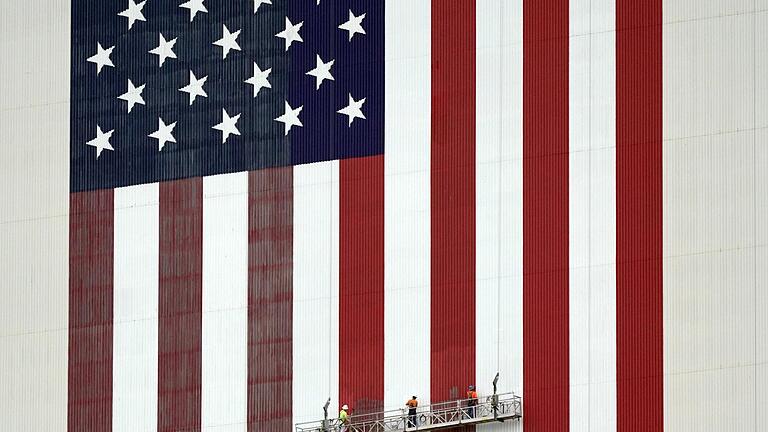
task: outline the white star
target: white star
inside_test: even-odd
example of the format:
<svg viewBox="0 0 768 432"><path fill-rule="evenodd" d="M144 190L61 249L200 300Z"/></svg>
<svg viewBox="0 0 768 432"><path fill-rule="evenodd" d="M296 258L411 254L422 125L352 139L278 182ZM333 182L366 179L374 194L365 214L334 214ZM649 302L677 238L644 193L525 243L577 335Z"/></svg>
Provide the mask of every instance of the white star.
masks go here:
<svg viewBox="0 0 768 432"><path fill-rule="evenodd" d="M355 118L367 119L362 112L362 107L366 100L366 97L356 102L349 93L349 104L345 107L336 112L348 116L348 126L350 127Z"/></svg>
<svg viewBox="0 0 768 432"><path fill-rule="evenodd" d="M303 40L299 32L303 24L303 21L295 25L292 24L290 20L286 16L286 26L284 30L274 36L285 39L286 47L286 52L294 41L303 42Z"/></svg>
<svg viewBox="0 0 768 432"><path fill-rule="evenodd" d="M172 134L172 132L176 124L176 122L169 124L165 124L162 118L159 118L158 123L158 130L148 135L150 137L158 140L159 146L159 151L161 151L166 143L169 142L176 143L176 141Z"/></svg>
<svg viewBox="0 0 768 432"><path fill-rule="evenodd" d="M128 112L130 113L134 105L138 103L139 104L145 105L145 102L141 94L146 84L136 87L133 84L131 80L128 80L128 91L117 98L128 102Z"/></svg>
<svg viewBox="0 0 768 432"><path fill-rule="evenodd" d="M349 20L346 22L338 26L338 28L344 30L348 31L349 35L350 42L354 35L358 33L362 34L366 34L366 33L362 26L362 21L366 15L365 13L359 16L354 15L350 9L349 12Z"/></svg>
<svg viewBox="0 0 768 432"><path fill-rule="evenodd" d="M204 85L208 77L206 76L198 80L190 69L190 83L186 86L179 89L179 91L188 93L190 98L189 103L191 106L197 96L207 97L207 94L203 88Z"/></svg>
<svg viewBox="0 0 768 432"><path fill-rule="evenodd" d="M259 7L263 4L272 4L272 1L270 0L254 0L254 15L259 9Z"/></svg>
<svg viewBox="0 0 768 432"><path fill-rule="evenodd" d="M271 85L268 80L268 77L271 72L271 68L262 71L258 65L254 61L254 75L250 78L244 82L250 84L254 87L254 97L256 97L262 88L271 88Z"/></svg>
<svg viewBox="0 0 768 432"><path fill-rule="evenodd" d="M222 109L222 122L212 127L222 132L222 143L226 142L230 134L241 135L239 130L237 129L236 124L241 114L237 114L235 117L230 117L226 111L227 110Z"/></svg>
<svg viewBox="0 0 768 432"><path fill-rule="evenodd" d="M335 60L331 60L325 64L318 54L316 57L316 67L305 74L316 77L316 88L317 90L325 79L334 80L334 77L331 75L330 70Z"/></svg>
<svg viewBox="0 0 768 432"><path fill-rule="evenodd" d="M173 52L173 48L177 40L177 37L167 42L161 32L159 35L159 45L155 48L149 51L149 53L159 56L159 66L162 67L164 62L167 58L177 59L177 55Z"/></svg>
<svg viewBox="0 0 768 432"><path fill-rule="evenodd" d="M135 21L146 21L146 19L142 12L142 10L146 2L146 0L138 4L134 3L134 0L128 0L128 9L127 9L117 14L119 15L128 18L128 27L130 31Z"/></svg>
<svg viewBox="0 0 768 432"><path fill-rule="evenodd" d="M97 76L105 65L106 66L114 67L114 65L109 57L115 47L113 46L107 49L103 49L99 42L97 45L97 53L86 60L89 62L95 63L97 66Z"/></svg>
<svg viewBox="0 0 768 432"><path fill-rule="evenodd" d="M109 142L109 140L112 136L114 129L104 133L97 124L97 137L87 142L86 145L91 146L96 148L97 153L96 158L98 159L103 150L107 150L114 151L114 149Z"/></svg>
<svg viewBox="0 0 768 432"><path fill-rule="evenodd" d="M287 101L285 101L285 113L274 120L279 122L284 123L286 137L292 126L296 126L303 127L303 125L298 117L303 108L303 105L293 110Z"/></svg>
<svg viewBox="0 0 768 432"><path fill-rule="evenodd" d="M190 22L192 22L198 12L208 13L208 11L204 5L204 0L189 0L179 5L182 8L186 8L190 10Z"/></svg>
<svg viewBox="0 0 768 432"><path fill-rule="evenodd" d="M212 43L223 48L223 58L226 58L228 54L231 49L242 51L236 40L242 30L238 30L231 34L226 25L223 25L223 34L222 38Z"/></svg>

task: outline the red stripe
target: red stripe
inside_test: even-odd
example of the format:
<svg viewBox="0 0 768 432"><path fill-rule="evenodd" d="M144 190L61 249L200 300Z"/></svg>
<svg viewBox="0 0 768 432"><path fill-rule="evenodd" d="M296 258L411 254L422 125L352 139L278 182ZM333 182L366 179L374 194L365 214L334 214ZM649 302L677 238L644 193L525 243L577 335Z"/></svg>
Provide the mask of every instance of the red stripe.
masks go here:
<svg viewBox="0 0 768 432"><path fill-rule="evenodd" d="M663 329L662 224L662 0L642 1L618 0L616 53L617 57L617 349L617 418L619 431L663 431Z"/></svg>
<svg viewBox="0 0 768 432"><path fill-rule="evenodd" d="M465 397L467 386L475 381L475 108L475 27L476 13L474 0L432 0L432 74L431 205L431 401L435 402ZM403 329L403 331L419 331L424 329Z"/></svg>
<svg viewBox="0 0 768 432"><path fill-rule="evenodd" d="M202 312L202 249L203 183L201 177L160 183L159 190L160 201L159 210L159 314L158 421L158 431L199 431L201 427L201 358Z"/></svg>
<svg viewBox="0 0 768 432"><path fill-rule="evenodd" d="M384 156L373 156L365 158L341 160L339 171L340 179L339 264L340 268L339 363L339 402L348 404L355 414L377 412L383 409L384 389Z"/></svg>
<svg viewBox="0 0 768 432"><path fill-rule="evenodd" d="M254 171L249 174L249 207L248 350L248 432L268 431L281 432L292 432L292 327L293 223L293 167L285 167Z"/></svg>
<svg viewBox="0 0 768 432"><path fill-rule="evenodd" d="M68 430L73 432L90 431L112 431L112 370L113 348L113 265L114 211L113 190L108 190L76 193L70 194L69 295L68 421Z"/></svg>
<svg viewBox="0 0 768 432"><path fill-rule="evenodd" d="M569 0L526 0L523 7L524 13L523 166L523 285L524 421L526 430L545 431L567 431L569 427L569 146L568 138L569 124L568 110L569 78Z"/></svg>

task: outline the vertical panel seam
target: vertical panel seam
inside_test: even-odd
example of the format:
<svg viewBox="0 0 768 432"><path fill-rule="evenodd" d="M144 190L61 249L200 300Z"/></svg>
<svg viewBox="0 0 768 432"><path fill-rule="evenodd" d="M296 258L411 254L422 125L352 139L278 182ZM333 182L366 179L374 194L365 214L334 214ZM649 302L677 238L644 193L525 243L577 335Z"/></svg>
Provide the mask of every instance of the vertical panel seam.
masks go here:
<svg viewBox="0 0 768 432"><path fill-rule="evenodd" d="M333 265L333 240L334 229L333 225L334 221L334 205L338 206L339 202L334 202L334 194L333 190L334 186L333 163L327 164L330 173L331 199L329 202L329 225L328 238L329 238L328 247L329 266ZM329 300L328 305L329 315L328 326L328 333L329 337L328 344L330 348L328 351L328 364L331 365L333 360L333 343L334 339L333 332L333 324L334 320L333 316L334 310L332 306L333 302L333 276L334 272L329 270L328 289L328 296ZM333 381L338 381L339 377L335 377L328 374L328 393L330 394L333 387ZM342 313L339 309L338 313Z"/></svg>
<svg viewBox="0 0 768 432"><path fill-rule="evenodd" d="M752 0L753 42L753 101L752 112L753 118L752 149L753 177L752 181L753 185L753 233L752 231L754 245L753 254L753 302L757 301L757 256L759 250L757 246L757 161L756 147L757 125L756 109L757 91L756 72L757 74L757 15L756 0ZM757 381L758 369L757 355L758 349L758 345L757 310L755 309L753 316L754 337L753 354L754 372L753 381L753 396L754 412L753 410L755 432L758 431L757 399L758 387Z"/></svg>
<svg viewBox="0 0 768 432"><path fill-rule="evenodd" d="M592 279L592 201L592 157L593 153L592 142L592 113L593 99L592 76L592 42L593 36L592 17L592 0L589 0L589 21L588 54L589 58L588 65L588 87L589 101L588 120L589 124L588 129L588 173L587 177L588 189L587 233L588 248L587 249L587 279L588 301L587 326L588 342L587 357L588 361L587 366L587 376L588 380L587 391L587 399L589 408L587 411L587 422L588 430L591 430L592 418L591 414L592 390L593 381L592 370Z"/></svg>
<svg viewBox="0 0 768 432"><path fill-rule="evenodd" d="M499 14L498 12L500 34L499 41L499 87L498 96L499 120L497 124L498 128L498 173L497 234L497 288L496 299L497 303L496 356L496 371L499 372L500 366L501 338L501 297L502 261L501 257L502 227L502 177L503 167L502 162L503 120L502 109L503 105L504 83L504 24L503 20L504 0L499 0Z"/></svg>

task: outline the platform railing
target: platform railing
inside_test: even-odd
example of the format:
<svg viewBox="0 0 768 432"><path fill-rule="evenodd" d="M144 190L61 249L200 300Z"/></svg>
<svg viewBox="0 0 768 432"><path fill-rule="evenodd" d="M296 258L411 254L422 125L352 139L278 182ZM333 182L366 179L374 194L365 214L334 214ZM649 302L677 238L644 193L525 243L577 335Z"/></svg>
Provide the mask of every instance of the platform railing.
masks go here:
<svg viewBox="0 0 768 432"><path fill-rule="evenodd" d="M522 403L521 398L513 393L506 393L492 396L478 398L476 405L471 405L471 400L467 399L437 403L417 408L417 414L415 419L409 417L407 408L374 413L350 416L348 424L342 425L337 419L329 420L325 425L323 420L296 424L295 432L384 432L421 431L438 430L463 424L474 424L522 418ZM416 424L412 425L414 419Z"/></svg>

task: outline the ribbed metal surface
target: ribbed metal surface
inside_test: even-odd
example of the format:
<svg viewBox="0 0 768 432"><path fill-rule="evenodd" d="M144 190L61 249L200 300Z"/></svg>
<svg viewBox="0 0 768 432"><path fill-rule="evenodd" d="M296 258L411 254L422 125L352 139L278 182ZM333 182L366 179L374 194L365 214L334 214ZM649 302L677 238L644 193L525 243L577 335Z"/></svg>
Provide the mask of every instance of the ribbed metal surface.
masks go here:
<svg viewBox="0 0 768 432"><path fill-rule="evenodd" d="M614 117L628 116L628 137L644 142L645 132L660 132L650 116L661 114L661 158L651 164L616 154L617 207L638 210L622 219L642 228L629 243L618 235L617 259L637 262L650 257L643 254L652 235L663 256L662 293L631 271L616 279L616 295L625 294L626 305L612 309L617 321L616 362L626 362L606 384L599 362L611 356L599 326L607 303L570 285L568 294L584 300L586 306L569 303L568 331L586 346L569 347L568 386L569 430L636 430L641 424L660 429L659 409L665 430L763 430L760 407L768 405L768 145L768 49L768 3L764 0L666 0L661 7L661 108L641 103L653 81L642 70L653 68L650 47L632 44L637 55L622 62L619 54L599 44L605 34L615 34L616 48L626 55L618 33L602 26L602 13L618 17L624 1L569 2L569 21L590 9L591 28L567 32L571 44L588 35L593 60L608 52L616 55L616 84L631 74L637 85L615 95L614 103L639 104L635 113L619 110ZM323 395L336 390L330 414L344 401L362 410L372 405L399 409L413 392L422 400L459 396L468 380L487 386L485 372L501 366L503 385L512 382L524 393L527 383L512 375L513 353L561 352L515 336L527 326L512 315L522 257L512 252L490 255L500 268L464 282L475 287L475 297L452 297L448 275L470 267L474 260L436 254L432 245L463 238L457 218L435 227L435 207L421 205L414 197L439 200L466 199L466 184L450 184L430 197L444 183L460 179L459 153L445 152L400 168L386 165L380 174L388 207L383 228L401 224L381 247L378 228L354 225L339 228L363 249L371 232L377 235L370 247L399 258L383 264L385 276L394 265L399 274L389 279L360 269L345 292L333 293L325 276L312 296L303 297L304 312L351 304L357 296L382 302L369 308L379 314L341 315L344 326L335 329L327 316L306 318L293 315L293 257L288 234L294 195L291 172L251 175L249 234L248 423L251 430L289 430L295 419L295 404L301 402L319 419L323 398L294 393L293 327L298 320L315 324L323 336L301 348L301 354L321 352L323 361L301 375L322 375ZM108 303L98 290L110 267L97 259L108 239L89 234L107 226L69 192L70 1L34 0L0 2L0 275L0 389L0 417L3 430L107 430L112 426L107 389L113 381L99 360L108 356ZM478 207L478 220L498 222L496 238L486 245L478 239L475 250L501 250L529 239L517 238L517 208L508 201L518 191L517 165L522 166L522 135L523 80L548 77L558 71L542 66L541 76L524 78L516 72L515 61L527 62L516 32L534 30L506 8L524 1L476 0L475 32L489 31L481 20L501 19L499 34L477 39L478 58L499 55L497 84L499 99L474 108L483 121L499 125L499 155L473 162L479 176L498 186L498 203L479 193L473 201L500 206L495 220ZM433 114L442 122L468 106L442 106L430 115L415 109L447 95L436 92L469 77L457 73L483 63L442 40L428 24L449 6L437 3L426 13L420 0L412 8L419 16L402 15L403 33L430 41L428 53L420 42L404 54L388 52L386 64L401 66L404 91L387 84L397 109L417 119L389 133L407 145L424 145L423 138L467 145L488 128L471 133L455 124L434 130ZM616 262L576 262L570 256L571 275L584 271L595 279ZM600 63L592 61L585 67L569 60L569 74L587 69L587 92L597 92ZM658 313L661 305L662 365L658 365L658 332L639 323ZM644 393L626 394L622 387L643 379L656 394L649 403ZM569 100L588 100L589 106L570 106L568 114L600 111L603 102L594 98L579 99L571 92ZM574 178L597 203L601 177ZM467 307L474 315L474 331L448 320ZM460 335L438 348L431 331L449 328ZM552 369L553 357L542 355L520 367ZM448 317L435 326L413 314L425 300L430 318ZM601 219L593 213L585 223L571 225L570 239ZM408 230L410 222L430 232L426 247ZM435 87L414 85L423 72L438 78ZM349 266L372 251L349 248ZM590 133L611 135L595 114ZM661 195L645 181L661 172ZM480 426L479 430L520 430L516 425ZM351 190L370 187L368 179L345 185ZM541 12L547 26L558 24L548 9ZM540 329L551 330L556 323L539 316ZM329 340L339 340L334 357L325 351ZM541 243L525 246L549 254L555 251ZM339 182L331 179L316 189L324 193ZM605 167L596 150L590 160L594 167ZM410 194L399 201L386 194L394 190ZM447 170L432 176L431 167L441 162ZM483 343L470 352L470 333ZM329 381L334 361L343 368ZM79 249L77 243L93 238L90 248ZM553 173L543 170L541 181L553 180ZM457 67L452 73L438 68L448 63ZM101 271L83 273L85 262ZM540 212L549 224L557 214ZM535 103L555 102L538 94ZM178 332L195 332L185 325L177 325ZM536 298L547 299L548 292L534 292ZM194 383L185 397L197 396ZM379 220L361 213L358 220ZM542 116L563 118L548 110ZM651 219L660 209L662 222ZM185 402L167 404L181 410ZM498 177L487 174L498 166ZM415 330L429 332L425 340ZM611 211L597 205L592 211ZM569 151L572 161L580 151Z"/></svg>
<svg viewBox="0 0 768 432"><path fill-rule="evenodd" d="M616 72L616 125L616 216L616 334L617 426L619 430L660 430L664 424L663 387L663 255L662 138L662 2L658 0L640 4L630 1L617 1Z"/></svg>
<svg viewBox="0 0 768 432"><path fill-rule="evenodd" d="M0 87L0 210L0 317L0 384L9 391L0 404L0 415L5 430L67 430L68 375L69 247L69 156L68 133L69 111L69 78L67 73L51 73L69 69L70 17L70 1L29 1L25 2L0 2Z"/></svg>
<svg viewBox="0 0 768 432"><path fill-rule="evenodd" d="M248 432L267 430L289 430L292 426L292 393L293 359L292 355L293 289L293 167L287 167L251 172L249 176L249 231L248 338L248 405L247 410Z"/></svg>
<svg viewBox="0 0 768 432"><path fill-rule="evenodd" d="M384 160L381 155L372 157L341 161L339 167L340 187L339 280L339 404L350 404L360 414L383 411L384 406L384 255Z"/></svg>
<svg viewBox="0 0 768 432"><path fill-rule="evenodd" d="M541 1L531 0L523 3L524 22L523 51L523 322L523 384L524 424L531 429L551 431L568 429L570 420L569 383L569 234L569 67L569 2L562 0Z"/></svg>
<svg viewBox="0 0 768 432"><path fill-rule="evenodd" d="M431 77L432 107L430 219L431 261L430 265L431 289L430 401L437 402L466 398L467 388L475 382L475 273L475 223L476 219L475 152L475 42L476 16L474 3L458 0L432 1L432 73Z"/></svg>
<svg viewBox="0 0 768 432"><path fill-rule="evenodd" d="M664 405L666 430L725 429L759 431L766 427L761 415L768 393L765 363L768 358L764 336L766 331L766 231L768 216L765 204L766 189L765 128L768 124L765 74L768 58L764 47L768 21L765 1L682 1L664 2L663 106L664 272ZM716 394L725 404L712 406L707 417L701 412L710 402L705 392Z"/></svg>

